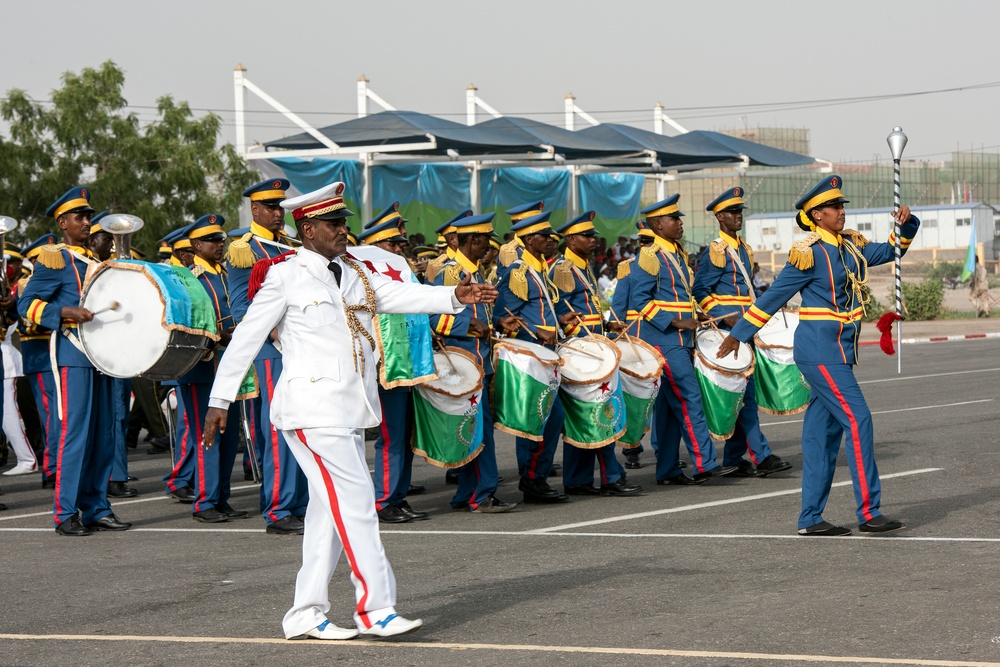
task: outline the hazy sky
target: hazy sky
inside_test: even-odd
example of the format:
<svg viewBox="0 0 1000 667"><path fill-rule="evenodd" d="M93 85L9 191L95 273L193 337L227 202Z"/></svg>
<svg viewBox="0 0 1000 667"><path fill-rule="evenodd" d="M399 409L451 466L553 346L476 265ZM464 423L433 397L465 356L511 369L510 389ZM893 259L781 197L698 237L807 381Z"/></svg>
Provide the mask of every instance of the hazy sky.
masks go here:
<svg viewBox="0 0 1000 667"><path fill-rule="evenodd" d="M562 125L563 97L572 90L579 106L606 121L625 122L652 130L652 105L661 100L672 117L691 130L762 126L809 127L814 156L835 160L867 160L888 154L885 138L893 125L901 125L910 137L905 157L945 160L955 147L999 148L1000 70L993 31L1000 18L1000 3L929 0L840 2L774 1L611 2L546 0L384 2L209 0L67 2L50 0L6 5L0 89L21 88L44 101L65 72L113 60L126 70L126 97L135 107L152 106L159 95L170 94L195 108L216 110L225 120L225 140L233 141L233 67L240 62L248 68L247 77L293 110L312 112L305 118L319 126L353 117L356 111L356 79L364 72L374 91L396 107L446 116L464 123L465 87L473 81L486 101L505 114L521 114ZM862 103L782 110L762 105L897 94L989 84L993 87ZM265 141L299 131L275 113L250 114L249 140ZM247 108L262 111L269 108L251 96ZM152 118L152 109L136 108L142 118Z"/></svg>

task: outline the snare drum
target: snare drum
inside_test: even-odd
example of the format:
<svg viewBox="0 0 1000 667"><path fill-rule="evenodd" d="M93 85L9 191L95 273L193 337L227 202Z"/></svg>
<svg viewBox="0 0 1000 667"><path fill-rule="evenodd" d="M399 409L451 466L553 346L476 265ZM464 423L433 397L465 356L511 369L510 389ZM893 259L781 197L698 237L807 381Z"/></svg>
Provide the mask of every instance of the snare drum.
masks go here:
<svg viewBox="0 0 1000 667"><path fill-rule="evenodd" d="M566 415L563 428L563 438L566 443L585 449L596 449L618 440L625 431L626 417L619 372L620 351L615 344L604 336L594 335L586 337L578 337L563 341L558 353L563 362L560 394Z"/></svg>
<svg viewBox="0 0 1000 667"><path fill-rule="evenodd" d="M639 339L619 337L615 342L620 354L619 368L626 415L626 431L618 440L625 448L637 446L650 427L653 408L659 390L664 363L664 359L656 349Z"/></svg>
<svg viewBox="0 0 1000 667"><path fill-rule="evenodd" d="M413 442L413 450L431 464L443 468L457 468L473 460L481 451L483 444L483 410L481 404L484 372L471 354L457 347L446 347L444 351L434 352L434 363L437 379L415 385L413 395L415 424Z"/></svg>
<svg viewBox="0 0 1000 667"><path fill-rule="evenodd" d="M89 275L81 296L81 306L96 314L93 321L78 324L79 337L87 357L100 372L116 378L142 377L154 380L173 380L191 370L218 339L215 311L207 293L187 268L127 260L116 260L101 264Z"/></svg>
<svg viewBox="0 0 1000 667"><path fill-rule="evenodd" d="M739 413L743 405L743 396L749 376L753 373L754 357L751 347L741 342L736 357L730 355L719 360L716 355L726 334L716 329L703 329L697 333L694 357L695 374L701 391L704 412L711 437L720 440L726 440L733 434Z"/></svg>
<svg viewBox="0 0 1000 667"><path fill-rule="evenodd" d="M562 361L556 353L548 348L529 342L516 339L505 339L494 344L493 414L496 428L511 434L540 442L559 387L559 371Z"/></svg>
<svg viewBox="0 0 1000 667"><path fill-rule="evenodd" d="M801 412L807 408L811 390L795 363L793 357L794 334L799 322L798 313L782 310L771 318L759 331L755 337L756 365L754 379L757 403L760 410L768 414L785 415Z"/></svg>

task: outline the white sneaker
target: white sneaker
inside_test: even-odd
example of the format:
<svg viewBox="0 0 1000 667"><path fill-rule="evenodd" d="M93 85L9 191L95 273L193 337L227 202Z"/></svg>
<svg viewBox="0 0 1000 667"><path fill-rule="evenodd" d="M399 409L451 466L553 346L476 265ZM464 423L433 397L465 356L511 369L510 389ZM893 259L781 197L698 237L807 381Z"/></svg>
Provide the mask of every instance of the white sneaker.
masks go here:
<svg viewBox="0 0 1000 667"><path fill-rule="evenodd" d="M361 631L362 635L370 636L385 637L401 635L412 633L422 627L422 620L418 619L410 620L393 613L374 623L370 628Z"/></svg>
<svg viewBox="0 0 1000 667"><path fill-rule="evenodd" d="M18 464L1 475L8 476L23 475L38 472L39 470L38 465L28 464Z"/></svg>
<svg viewBox="0 0 1000 667"><path fill-rule="evenodd" d="M356 638L360 632L356 629L341 628L328 620L326 620L315 628L309 630L304 633L289 638L290 640L307 639L314 638L324 640L347 640Z"/></svg>

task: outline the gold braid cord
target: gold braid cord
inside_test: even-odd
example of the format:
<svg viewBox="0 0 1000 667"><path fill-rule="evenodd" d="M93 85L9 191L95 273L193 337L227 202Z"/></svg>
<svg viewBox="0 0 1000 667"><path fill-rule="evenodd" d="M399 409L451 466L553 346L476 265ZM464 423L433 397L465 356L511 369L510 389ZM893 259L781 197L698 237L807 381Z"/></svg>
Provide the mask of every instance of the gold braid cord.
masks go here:
<svg viewBox="0 0 1000 667"><path fill-rule="evenodd" d="M849 301L848 308L852 311L854 303L859 304L866 315L866 307L871 299L870 292L867 288L868 276L868 262L857 245L848 239L844 238L842 245L848 253L854 257L857 267L857 274L849 270L845 261L846 284L845 288L848 292Z"/></svg>
<svg viewBox="0 0 1000 667"><path fill-rule="evenodd" d="M360 278L365 289L365 303L350 305L344 304L345 314L348 327L352 337L352 351L355 371L364 375L366 363L361 336L368 341L374 353L376 345L374 338L361 323L357 315L357 311L364 311L370 314L374 323L377 312L375 293L363 271L356 263L345 257L341 257L342 261L348 265ZM358 368L358 361L359 351L361 358L360 372Z"/></svg>

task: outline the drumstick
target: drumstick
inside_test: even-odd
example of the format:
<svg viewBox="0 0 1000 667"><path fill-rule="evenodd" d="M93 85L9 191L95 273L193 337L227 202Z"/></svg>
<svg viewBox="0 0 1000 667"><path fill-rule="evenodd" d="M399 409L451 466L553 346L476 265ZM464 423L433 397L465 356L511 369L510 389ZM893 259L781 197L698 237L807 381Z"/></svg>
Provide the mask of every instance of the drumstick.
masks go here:
<svg viewBox="0 0 1000 667"><path fill-rule="evenodd" d="M570 344L561 342L557 342L556 345L559 347L567 348L577 353L599 360L604 360L599 356L578 348L574 347Z"/></svg>
<svg viewBox="0 0 1000 667"><path fill-rule="evenodd" d="M582 317L578 314L574 314L580 326L590 338L596 340L596 336L593 333L584 323Z"/></svg>
<svg viewBox="0 0 1000 667"><path fill-rule="evenodd" d="M444 344L440 341L436 339L433 340L437 345L438 349L442 352L445 359L451 369L453 373L457 374L457 371L454 366L450 359L449 355L445 348Z"/></svg>
<svg viewBox="0 0 1000 667"><path fill-rule="evenodd" d="M115 301L111 301L111 303L106 307L92 312L92 314L96 316L98 314L109 311L117 311L120 306L119 302Z"/></svg>
<svg viewBox="0 0 1000 667"><path fill-rule="evenodd" d="M620 333L619 336L623 336L625 337L637 359L641 359L642 358L630 336L627 334L628 327ZM617 323L624 324L617 316L613 309L609 305L609 310Z"/></svg>
<svg viewBox="0 0 1000 667"><path fill-rule="evenodd" d="M504 308L507 314L515 318L522 327L533 339L538 340L537 335L529 329L527 325L523 320L523 319L515 315L508 308Z"/></svg>

